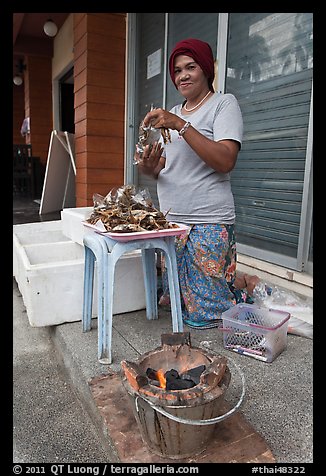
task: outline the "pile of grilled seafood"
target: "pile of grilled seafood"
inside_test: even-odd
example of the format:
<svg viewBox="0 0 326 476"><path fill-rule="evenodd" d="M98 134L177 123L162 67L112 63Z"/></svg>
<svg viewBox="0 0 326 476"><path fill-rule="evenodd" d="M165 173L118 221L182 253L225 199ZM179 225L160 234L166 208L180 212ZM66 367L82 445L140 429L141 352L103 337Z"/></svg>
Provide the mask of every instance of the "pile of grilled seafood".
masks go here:
<svg viewBox="0 0 326 476"><path fill-rule="evenodd" d="M90 216L85 222L95 225L100 219L108 232L126 233L178 228L178 225L171 223L166 220L165 215L154 207L148 192L145 190L137 191L134 185L127 185L110 192L105 198L96 193L93 198L94 204L94 209Z"/></svg>

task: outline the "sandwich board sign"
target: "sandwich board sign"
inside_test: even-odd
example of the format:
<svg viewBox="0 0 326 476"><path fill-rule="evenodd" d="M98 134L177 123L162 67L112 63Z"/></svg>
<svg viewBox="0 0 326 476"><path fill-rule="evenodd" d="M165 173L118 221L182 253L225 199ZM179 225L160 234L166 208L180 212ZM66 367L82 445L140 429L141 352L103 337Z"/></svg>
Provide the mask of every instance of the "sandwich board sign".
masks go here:
<svg viewBox="0 0 326 476"><path fill-rule="evenodd" d="M70 133L53 130L51 134L44 181L39 212L40 215L61 210L65 208L75 207L75 183L76 169L74 157L74 134Z"/></svg>

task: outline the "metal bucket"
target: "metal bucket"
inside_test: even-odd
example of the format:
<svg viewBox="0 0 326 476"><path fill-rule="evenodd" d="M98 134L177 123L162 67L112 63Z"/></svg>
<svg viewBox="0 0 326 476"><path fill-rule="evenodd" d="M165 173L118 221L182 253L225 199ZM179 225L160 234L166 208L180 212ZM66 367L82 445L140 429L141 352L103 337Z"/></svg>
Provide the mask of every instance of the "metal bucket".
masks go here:
<svg viewBox="0 0 326 476"><path fill-rule="evenodd" d="M244 395L244 378L239 369L236 367L241 376L243 387L241 396L237 404L230 410L225 412L225 403L224 394L230 384L231 374L227 366L224 373L218 384L214 381L215 375L211 374L209 379L210 385L204 384L206 394L193 387L194 392L191 396L189 390L181 390L169 395L151 395L151 391L145 393L141 391L148 387L141 376L135 371L133 379L123 376L122 382L129 396L135 417L143 440L152 452L158 455L176 459L184 458L202 453L213 438L217 423L227 418L237 410L242 402ZM197 358L201 351L204 359L211 357L203 350L196 349ZM133 364L129 363L128 371L140 369ZM173 397L178 394L177 400L169 401L169 397ZM154 352L149 357L156 357L158 353ZM126 361L123 361L123 368L126 368ZM148 361L148 356L143 361Z"/></svg>

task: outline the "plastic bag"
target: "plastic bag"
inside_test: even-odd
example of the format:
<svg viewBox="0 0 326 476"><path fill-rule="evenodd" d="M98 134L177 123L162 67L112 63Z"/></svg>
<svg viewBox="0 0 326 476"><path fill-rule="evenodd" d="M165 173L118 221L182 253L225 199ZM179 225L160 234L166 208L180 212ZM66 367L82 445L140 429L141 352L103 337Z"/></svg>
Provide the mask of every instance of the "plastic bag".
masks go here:
<svg viewBox="0 0 326 476"><path fill-rule="evenodd" d="M126 185L120 187L111 189L109 193L104 197L97 193L93 193L93 198L94 210L105 209L112 208L113 206L120 207L132 207L136 208L138 206L142 208L153 208L153 202L148 189L136 189L135 185Z"/></svg>
<svg viewBox="0 0 326 476"><path fill-rule="evenodd" d="M133 164L137 165L142 159L142 155L146 146L149 145L151 150L155 142L159 143L162 139L164 143L171 142L171 138L170 134L169 129L163 127L161 128L156 128L151 125L147 126L144 125L143 120L139 127L139 134L138 141L136 145L136 151L140 154L140 158L138 160L135 156L134 159ZM150 110L151 112L154 108L152 104Z"/></svg>
<svg viewBox="0 0 326 476"><path fill-rule="evenodd" d="M140 160L134 159L134 164L138 164L141 160L146 145L150 145L150 149L153 147L154 143L159 141L161 136L161 131L159 128L155 128L151 125L147 126L144 125L143 120L139 127L139 134L138 141L136 145L136 150L140 155ZM150 112L155 108L151 105Z"/></svg>
<svg viewBox="0 0 326 476"><path fill-rule="evenodd" d="M136 150L141 154L142 154L146 145L150 145L150 149L152 147L154 143L159 141L161 136L161 132L160 129L155 128L151 126L145 127L142 122L139 128L139 137L138 141L136 145Z"/></svg>
<svg viewBox="0 0 326 476"><path fill-rule="evenodd" d="M260 281L255 287L253 291L253 295L254 303L260 307L288 312L291 315L288 326L288 333L289 333L313 339L313 308L312 299L301 297L295 293L264 282Z"/></svg>

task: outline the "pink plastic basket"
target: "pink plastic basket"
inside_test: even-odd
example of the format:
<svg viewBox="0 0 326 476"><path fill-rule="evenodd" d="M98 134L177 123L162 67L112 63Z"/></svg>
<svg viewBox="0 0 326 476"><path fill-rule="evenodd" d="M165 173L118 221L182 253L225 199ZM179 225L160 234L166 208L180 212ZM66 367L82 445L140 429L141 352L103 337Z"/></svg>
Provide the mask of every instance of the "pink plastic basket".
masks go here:
<svg viewBox="0 0 326 476"><path fill-rule="evenodd" d="M286 348L287 342L287 333L290 314L286 312L270 309L266 309L250 304L237 304L222 314L223 326L221 329L223 332L223 344L226 349L267 362L271 362Z"/></svg>

